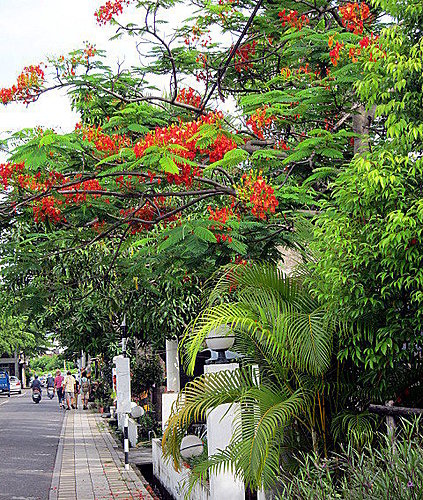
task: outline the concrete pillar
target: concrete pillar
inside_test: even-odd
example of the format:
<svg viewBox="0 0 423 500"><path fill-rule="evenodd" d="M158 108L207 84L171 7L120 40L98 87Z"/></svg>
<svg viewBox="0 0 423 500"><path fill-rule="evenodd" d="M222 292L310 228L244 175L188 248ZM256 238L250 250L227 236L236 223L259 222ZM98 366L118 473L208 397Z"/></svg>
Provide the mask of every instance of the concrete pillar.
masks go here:
<svg viewBox="0 0 423 500"><path fill-rule="evenodd" d="M130 363L128 358L119 355L114 357L113 360L116 366L116 383L117 405L118 423L121 428L123 425L123 416L131 411L131 396L130 373Z"/></svg>
<svg viewBox="0 0 423 500"><path fill-rule="evenodd" d="M168 420L171 414L172 407L177 398L180 391L180 376L179 365L178 344L178 340L166 340L166 372L167 392L162 394L161 401L162 399L162 430L164 431L167 425Z"/></svg>
<svg viewBox="0 0 423 500"><path fill-rule="evenodd" d="M82 371L85 370L86 366L86 355L84 351L82 349L81 351L81 369Z"/></svg>
<svg viewBox="0 0 423 500"><path fill-rule="evenodd" d="M178 344L178 340L166 340L166 366L167 388L167 392L180 392L180 378L179 365Z"/></svg>
<svg viewBox="0 0 423 500"><path fill-rule="evenodd" d="M15 351L14 358L14 368L15 372L14 375L19 378L19 360L17 351Z"/></svg>
<svg viewBox="0 0 423 500"><path fill-rule="evenodd" d="M24 361L22 365L22 378L21 382L22 384L22 388L26 388L27 387L26 372L26 361L24 358Z"/></svg>
<svg viewBox="0 0 423 500"><path fill-rule="evenodd" d="M236 412L240 411L239 405L223 404L209 413L207 417L207 428L208 452L210 456L223 449L228 445L232 437L234 424L233 423ZM210 479L210 500L220 500L224 499L237 500L245 500L245 491L244 484L240 481L230 472L222 472L218 474L211 474ZM224 370L235 370L239 368L238 363L231 363L229 364L217 364L205 365L205 373L211 373Z"/></svg>

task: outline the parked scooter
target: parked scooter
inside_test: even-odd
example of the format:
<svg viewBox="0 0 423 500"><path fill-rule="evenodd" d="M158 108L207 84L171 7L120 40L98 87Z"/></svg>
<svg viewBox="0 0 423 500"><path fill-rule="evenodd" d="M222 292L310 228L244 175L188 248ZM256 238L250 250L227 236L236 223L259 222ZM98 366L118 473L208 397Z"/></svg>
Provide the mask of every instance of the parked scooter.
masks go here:
<svg viewBox="0 0 423 500"><path fill-rule="evenodd" d="M50 400L54 398L54 388L49 386L48 388L47 386L47 395Z"/></svg>
<svg viewBox="0 0 423 500"><path fill-rule="evenodd" d="M33 388L32 393L32 399L34 403L38 404L41 400L41 390L37 388Z"/></svg>

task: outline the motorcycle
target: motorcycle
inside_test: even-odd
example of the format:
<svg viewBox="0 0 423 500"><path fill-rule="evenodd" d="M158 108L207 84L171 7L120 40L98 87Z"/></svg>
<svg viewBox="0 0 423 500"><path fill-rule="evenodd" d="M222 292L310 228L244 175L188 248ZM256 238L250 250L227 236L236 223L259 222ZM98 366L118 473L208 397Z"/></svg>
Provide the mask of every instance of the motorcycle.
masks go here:
<svg viewBox="0 0 423 500"><path fill-rule="evenodd" d="M47 395L50 400L54 398L54 388L52 387L47 387Z"/></svg>
<svg viewBox="0 0 423 500"><path fill-rule="evenodd" d="M41 390L37 388L34 388L32 391L32 399L34 403L38 404L41 400Z"/></svg>

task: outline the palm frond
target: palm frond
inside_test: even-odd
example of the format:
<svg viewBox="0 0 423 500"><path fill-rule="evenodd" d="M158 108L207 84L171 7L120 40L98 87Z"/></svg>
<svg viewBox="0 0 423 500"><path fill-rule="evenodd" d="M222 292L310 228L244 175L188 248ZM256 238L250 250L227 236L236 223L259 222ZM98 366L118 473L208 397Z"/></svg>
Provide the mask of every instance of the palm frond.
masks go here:
<svg viewBox="0 0 423 500"><path fill-rule="evenodd" d="M230 371L222 371L202 375L187 384L176 400L172 408L172 412L162 439L163 452L165 457L173 456L175 468L179 468L180 454L180 443L188 428L191 424L202 421L206 418L207 412L223 404L239 402L245 392L256 383L254 371L249 367Z"/></svg>

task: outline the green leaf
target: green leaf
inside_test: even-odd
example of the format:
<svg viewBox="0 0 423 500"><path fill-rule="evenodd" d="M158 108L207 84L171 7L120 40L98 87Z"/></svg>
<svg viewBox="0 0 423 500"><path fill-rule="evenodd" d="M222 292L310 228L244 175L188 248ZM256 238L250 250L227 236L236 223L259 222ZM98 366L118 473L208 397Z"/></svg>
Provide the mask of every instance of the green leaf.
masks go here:
<svg viewBox="0 0 423 500"><path fill-rule="evenodd" d="M159 161L160 165L164 171L164 172L172 174L179 174L179 169L175 162L168 156L163 156Z"/></svg>
<svg viewBox="0 0 423 500"><path fill-rule="evenodd" d="M128 130L132 131L133 132L137 132L143 134L145 134L149 132L149 131L148 127L136 123L132 123L127 126Z"/></svg>
<svg viewBox="0 0 423 500"><path fill-rule="evenodd" d="M216 243L217 241L215 236L210 230L206 228L201 226L197 226L194 230L194 234L200 239L207 242Z"/></svg>

